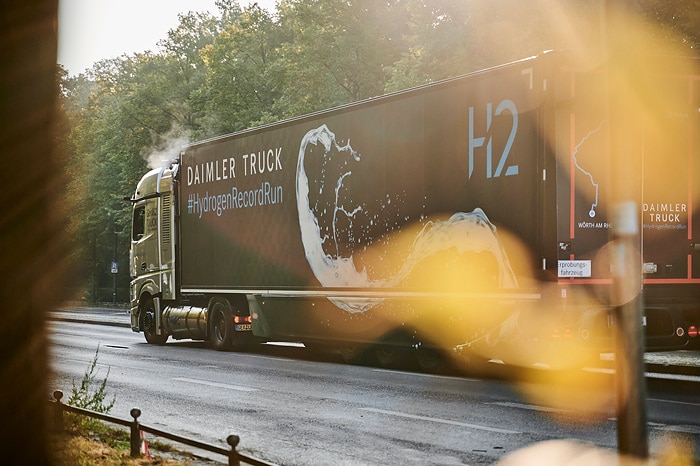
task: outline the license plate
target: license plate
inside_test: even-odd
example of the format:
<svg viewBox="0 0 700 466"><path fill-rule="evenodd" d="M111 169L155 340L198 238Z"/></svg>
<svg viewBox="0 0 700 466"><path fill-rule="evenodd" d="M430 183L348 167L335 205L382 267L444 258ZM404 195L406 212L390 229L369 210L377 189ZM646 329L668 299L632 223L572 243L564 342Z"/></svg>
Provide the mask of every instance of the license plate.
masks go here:
<svg viewBox="0 0 700 466"><path fill-rule="evenodd" d="M248 323L243 323L245 324L235 324L235 331L239 332L240 331L251 331L252 329L252 324Z"/></svg>

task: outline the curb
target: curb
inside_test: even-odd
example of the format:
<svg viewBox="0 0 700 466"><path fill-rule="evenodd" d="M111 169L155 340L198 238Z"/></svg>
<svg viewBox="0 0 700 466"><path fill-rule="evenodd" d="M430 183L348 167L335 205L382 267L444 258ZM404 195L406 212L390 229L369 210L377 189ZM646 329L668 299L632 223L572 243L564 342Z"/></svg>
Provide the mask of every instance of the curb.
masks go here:
<svg viewBox="0 0 700 466"><path fill-rule="evenodd" d="M671 374L676 375L700 377L700 367L696 366L676 365L656 364L650 363L646 363L645 368L646 372L656 373L663 374Z"/></svg>
<svg viewBox="0 0 700 466"><path fill-rule="evenodd" d="M62 321L78 323L96 324L110 326L127 328L131 328L131 324L128 315L122 318L118 317L98 316L67 312L50 312L47 320Z"/></svg>

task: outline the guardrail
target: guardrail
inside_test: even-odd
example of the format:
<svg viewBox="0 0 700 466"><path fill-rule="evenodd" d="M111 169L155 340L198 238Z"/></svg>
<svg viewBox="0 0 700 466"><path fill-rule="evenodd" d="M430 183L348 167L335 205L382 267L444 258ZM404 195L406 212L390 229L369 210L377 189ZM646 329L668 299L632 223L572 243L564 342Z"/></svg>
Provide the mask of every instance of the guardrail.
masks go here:
<svg viewBox="0 0 700 466"><path fill-rule="evenodd" d="M202 442L167 432L139 423L138 418L141 414L141 410L133 407L130 411L133 420L126 420L94 411L65 404L61 402L63 391L58 390L53 392L54 399L49 401L52 405L54 430L63 431L64 422L62 414L66 411L95 418L130 428L130 457L135 458L141 457L141 432L145 432L193 447L228 457L228 466L238 466L242 463L254 466L276 466L272 463L268 463L262 460L239 453L236 448L240 441L240 437L236 435L229 435L226 440L231 449L228 450L218 446Z"/></svg>

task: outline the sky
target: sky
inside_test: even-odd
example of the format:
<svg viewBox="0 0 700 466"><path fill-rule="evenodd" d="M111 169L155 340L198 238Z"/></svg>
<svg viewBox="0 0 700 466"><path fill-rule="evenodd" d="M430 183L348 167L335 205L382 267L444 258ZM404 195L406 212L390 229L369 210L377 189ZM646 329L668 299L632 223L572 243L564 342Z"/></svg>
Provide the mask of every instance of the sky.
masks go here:
<svg viewBox="0 0 700 466"><path fill-rule="evenodd" d="M59 0L59 39L58 62L68 70L69 75L74 76L83 72L99 60L115 58L122 55L143 52L147 50L158 52L157 42L166 38L167 31L179 25L178 14L191 11L202 12L207 11L218 16L215 0ZM269 11L274 11L275 0L257 0L258 4ZM241 6L252 2L240 0Z"/></svg>

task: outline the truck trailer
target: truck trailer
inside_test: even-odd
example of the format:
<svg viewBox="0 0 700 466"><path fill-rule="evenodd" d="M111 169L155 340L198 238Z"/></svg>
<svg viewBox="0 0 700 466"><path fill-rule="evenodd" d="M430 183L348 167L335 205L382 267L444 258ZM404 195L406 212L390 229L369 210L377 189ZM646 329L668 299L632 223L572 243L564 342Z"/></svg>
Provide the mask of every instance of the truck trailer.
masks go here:
<svg viewBox="0 0 700 466"><path fill-rule="evenodd" d="M423 368L430 368L456 349L479 349L486 358L497 357L499 347L521 355L524 348L590 345L597 349L609 345L612 326L610 239L612 231L609 100L605 67L580 67L567 54L551 52L474 73L187 145L176 160L143 176L132 197L133 219L130 259L131 287L131 326L152 344L164 344L168 338L206 340L215 349L225 349L261 341L296 341L311 346L335 345L349 362L371 349L381 364L414 354ZM650 71L646 78L668 93L652 101L652 118L631 114L643 149L628 174L640 178L638 225L641 236L640 281L631 288L643 290L647 348L683 348L693 343L700 320L700 243L697 228L700 187L699 127L700 79L687 59L679 66Z"/></svg>

